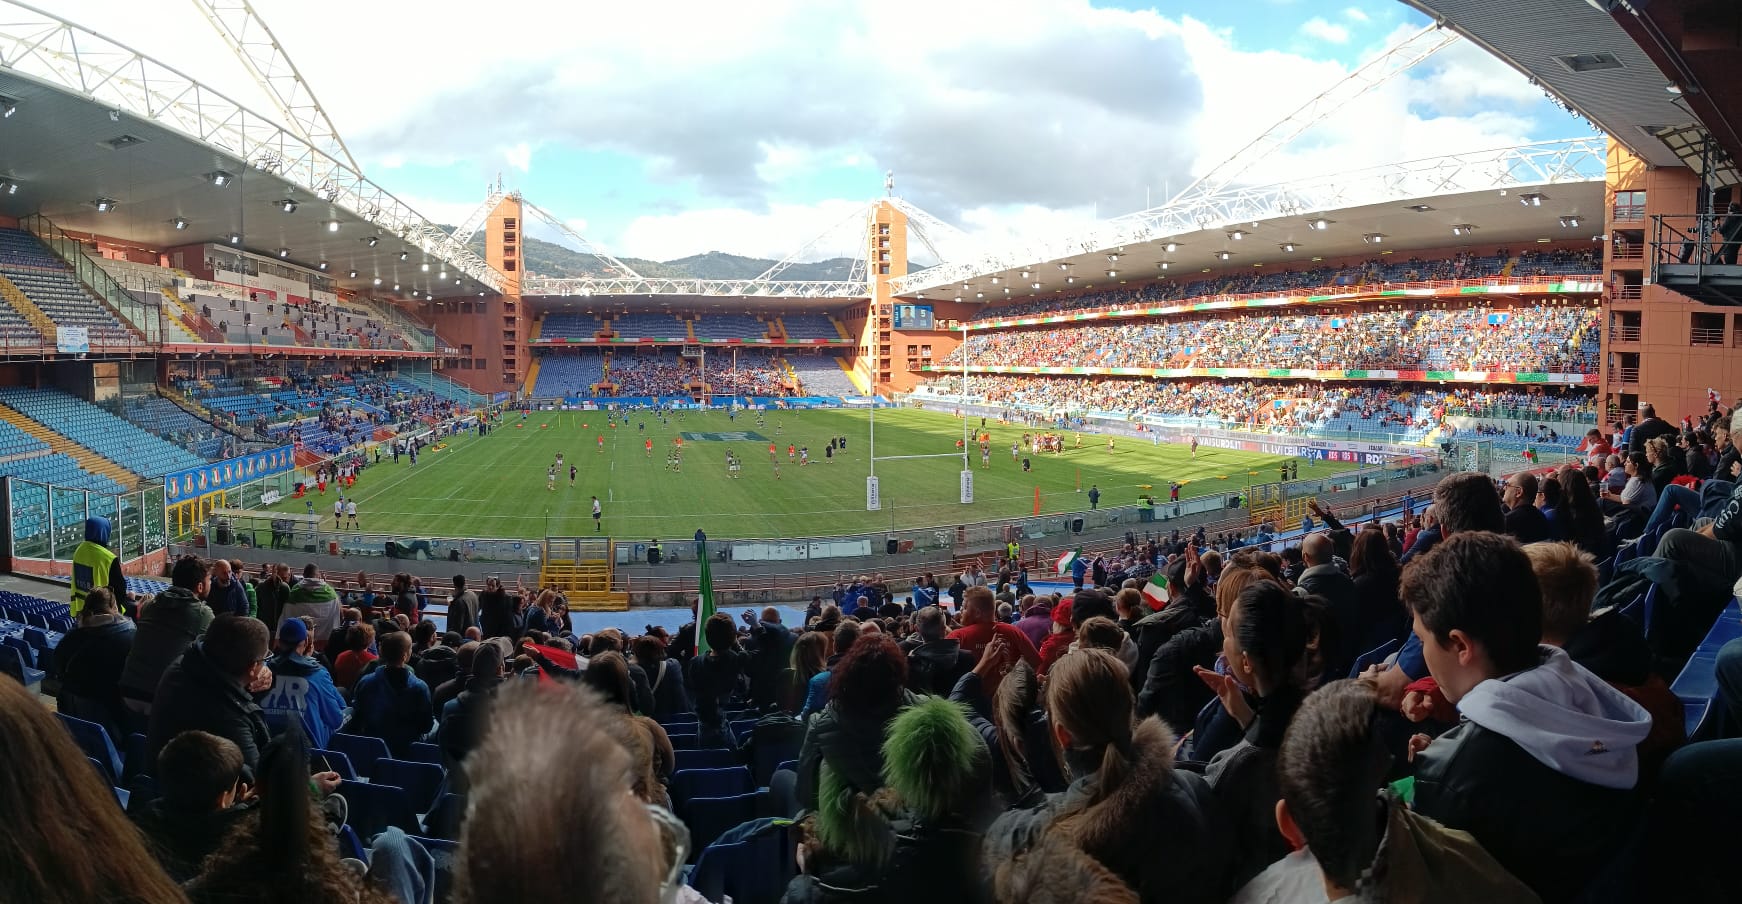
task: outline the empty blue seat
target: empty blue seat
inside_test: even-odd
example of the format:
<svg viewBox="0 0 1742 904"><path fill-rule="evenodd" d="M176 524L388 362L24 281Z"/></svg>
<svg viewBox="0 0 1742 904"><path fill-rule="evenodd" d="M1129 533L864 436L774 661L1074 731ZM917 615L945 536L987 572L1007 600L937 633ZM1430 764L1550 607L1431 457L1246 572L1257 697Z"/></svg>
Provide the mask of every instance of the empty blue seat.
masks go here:
<svg viewBox="0 0 1742 904"><path fill-rule="evenodd" d="M681 770L675 773L668 784L668 790L680 815L684 815L683 805L691 799L729 797L753 792L755 788L751 772L745 765L721 768Z"/></svg>
<svg viewBox="0 0 1742 904"><path fill-rule="evenodd" d="M391 757L390 751L383 740L377 737L340 733L336 732L328 739L329 749L343 753L350 759L351 765L360 777L373 777L372 769L377 760Z"/></svg>
<svg viewBox="0 0 1742 904"><path fill-rule="evenodd" d="M123 771L122 758L116 750L106 730L100 725L57 712L57 716L68 729L81 751L98 763L110 785L119 787Z"/></svg>
<svg viewBox="0 0 1742 904"><path fill-rule="evenodd" d="M743 758L737 750L715 749L688 749L675 751L675 771L722 768L743 765Z"/></svg>
<svg viewBox="0 0 1742 904"><path fill-rule="evenodd" d="M694 733L686 733L684 734L668 734L668 738L671 743L674 750L698 749L698 740L699 736Z"/></svg>
<svg viewBox="0 0 1742 904"><path fill-rule="evenodd" d="M371 782L400 787L404 789L415 812L424 813L433 807L446 777L445 772L440 765L383 758L376 761L370 776Z"/></svg>
<svg viewBox="0 0 1742 904"><path fill-rule="evenodd" d="M703 849L727 831L756 817L756 792L751 792L724 797L703 797L691 799L685 803L684 823L690 828L692 859Z"/></svg>
<svg viewBox="0 0 1742 904"><path fill-rule="evenodd" d="M389 826L397 826L409 834L416 834L420 829L414 809L405 790L396 786L346 781L341 784L339 791L347 800L349 811L347 824L355 829L360 838L371 838Z"/></svg>
<svg viewBox="0 0 1742 904"><path fill-rule="evenodd" d="M443 763L441 748L436 744L421 742L414 742L408 747L407 759L413 762L428 763L440 765Z"/></svg>
<svg viewBox="0 0 1742 904"><path fill-rule="evenodd" d="M26 666L35 667L36 663L36 651L19 635L9 634L0 637L0 644L13 649L17 651Z"/></svg>

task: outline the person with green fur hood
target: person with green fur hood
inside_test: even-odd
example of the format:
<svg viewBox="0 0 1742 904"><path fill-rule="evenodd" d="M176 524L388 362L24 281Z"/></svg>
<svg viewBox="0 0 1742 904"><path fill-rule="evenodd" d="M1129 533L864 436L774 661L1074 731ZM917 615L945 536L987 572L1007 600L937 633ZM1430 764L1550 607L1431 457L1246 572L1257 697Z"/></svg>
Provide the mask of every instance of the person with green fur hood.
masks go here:
<svg viewBox="0 0 1742 904"><path fill-rule="evenodd" d="M802 823L801 874L790 883L783 900L787 904L822 904L835 901L939 902L943 904L975 904L990 901L980 865L981 831L991 817L990 751L969 722L963 706L937 697L923 697L902 708L889 723L881 748L883 789L871 795L860 791L825 761L821 767L817 810Z"/></svg>

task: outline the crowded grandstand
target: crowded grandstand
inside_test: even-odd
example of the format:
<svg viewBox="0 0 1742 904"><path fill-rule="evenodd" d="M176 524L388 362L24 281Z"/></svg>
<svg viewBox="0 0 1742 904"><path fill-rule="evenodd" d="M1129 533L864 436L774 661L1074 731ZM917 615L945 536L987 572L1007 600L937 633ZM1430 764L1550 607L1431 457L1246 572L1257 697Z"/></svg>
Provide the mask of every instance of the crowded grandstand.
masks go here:
<svg viewBox="0 0 1742 904"><path fill-rule="evenodd" d="M278 114L263 114L85 26L0 0L0 485L6 522L0 625L0 902L487 902L566 896L628 904L884 902L1618 902L1738 899L1725 851L1742 748L1742 385L1742 269L1736 97L1716 89L1738 69L1734 17L1688 0L1587 4L1406 0L1425 23L1163 205L1068 232L971 236L885 186L845 219L846 257L820 260L829 232L782 259L619 259L497 178L461 225L438 225L368 178L250 4L198 3ZM1530 87L1607 133L1253 186L1254 158L1308 131L1320 116L1460 40L1529 73ZM949 200L964 227L986 214Z"/></svg>

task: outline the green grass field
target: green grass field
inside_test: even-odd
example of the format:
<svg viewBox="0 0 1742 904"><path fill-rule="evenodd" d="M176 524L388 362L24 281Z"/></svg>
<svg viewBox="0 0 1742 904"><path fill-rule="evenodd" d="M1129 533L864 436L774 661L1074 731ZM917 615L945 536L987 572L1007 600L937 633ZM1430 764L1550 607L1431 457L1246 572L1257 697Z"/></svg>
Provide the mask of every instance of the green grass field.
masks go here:
<svg viewBox="0 0 1742 904"><path fill-rule="evenodd" d="M687 412L663 425L651 414L637 415L627 427L606 428L604 412L537 412L523 422L516 412L488 436L451 438L446 449L424 452L414 468L405 458L368 467L353 489L364 532L440 536L523 538L591 534L591 496L602 500L604 533L625 540L690 537L698 527L719 538L829 536L1031 515L1038 487L1042 513L1088 509L1087 490L1098 484L1102 507L1135 503L1146 483L1164 500L1170 480L1187 481L1183 496L1243 489L1250 469L1259 483L1274 481L1279 457L1203 448L1194 461L1186 447L1120 439L1109 454L1105 436L1083 433L1081 446L1056 454L1031 455L1032 471L1024 474L1009 447L1031 428L987 423L993 440L990 468L982 468L977 445L970 456L975 473L975 503L959 505L959 457L878 461L882 511L865 511L871 414L863 410L768 411L760 428L751 412L730 420L724 412ZM914 410L880 410L876 415L876 456L953 453L963 422L945 414ZM666 469L666 452L681 434L752 434L732 441L692 437L684 443L681 474ZM1326 475L1349 469L1347 464L1302 462L1301 477ZM786 460L788 443L809 447L811 464L802 467ZM560 451L566 458L554 490L546 489L546 470ZM828 460L823 453L831 436L847 436L847 451ZM725 461L730 448L743 464L738 479L729 478ZM329 525L334 490L314 503ZM768 443L779 446L779 477L769 462ZM302 500L285 500L275 510L303 512ZM570 462L579 468L573 487L566 471Z"/></svg>

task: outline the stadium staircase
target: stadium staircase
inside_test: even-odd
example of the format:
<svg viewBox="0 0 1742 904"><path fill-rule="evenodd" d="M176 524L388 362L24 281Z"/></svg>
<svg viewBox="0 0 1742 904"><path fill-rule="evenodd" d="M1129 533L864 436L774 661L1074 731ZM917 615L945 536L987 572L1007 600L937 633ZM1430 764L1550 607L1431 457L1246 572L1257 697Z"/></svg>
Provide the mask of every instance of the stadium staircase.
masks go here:
<svg viewBox="0 0 1742 904"><path fill-rule="evenodd" d="M688 341L693 342L697 342L697 337L695 331L695 325L696 321L687 319L684 323Z"/></svg>
<svg viewBox="0 0 1742 904"><path fill-rule="evenodd" d="M553 537L545 539L540 580L541 586L555 588L563 592L567 599L570 611L627 611L629 605L628 592L613 590L614 543L608 539L592 537Z"/></svg>
<svg viewBox="0 0 1742 904"><path fill-rule="evenodd" d="M55 333L55 325L50 317L30 300L19 287L4 276L0 274L0 299L4 299L9 304L34 328L46 338L54 337Z"/></svg>
<svg viewBox="0 0 1742 904"><path fill-rule="evenodd" d="M523 387L522 396L528 398L532 398L542 364L542 356L533 355Z"/></svg>
<svg viewBox="0 0 1742 904"><path fill-rule="evenodd" d="M1503 278L1510 277L1519 262L1519 258L1515 256L1508 259L1499 274Z"/></svg>
<svg viewBox="0 0 1742 904"><path fill-rule="evenodd" d="M832 314L828 314L829 321L839 333L839 338L850 341L853 337L849 333L844 324Z"/></svg>
<svg viewBox="0 0 1742 904"><path fill-rule="evenodd" d="M221 342L223 338L213 325L204 322L200 316L188 308L174 288L166 286L159 291L164 300L164 308L173 315L165 321L171 329L187 336L186 342Z"/></svg>
<svg viewBox="0 0 1742 904"><path fill-rule="evenodd" d="M138 476L110 460L76 443L35 420L8 406L0 405L0 419L49 446L52 453L69 457L84 471L104 477L120 485L129 491L135 489L139 481Z"/></svg>

